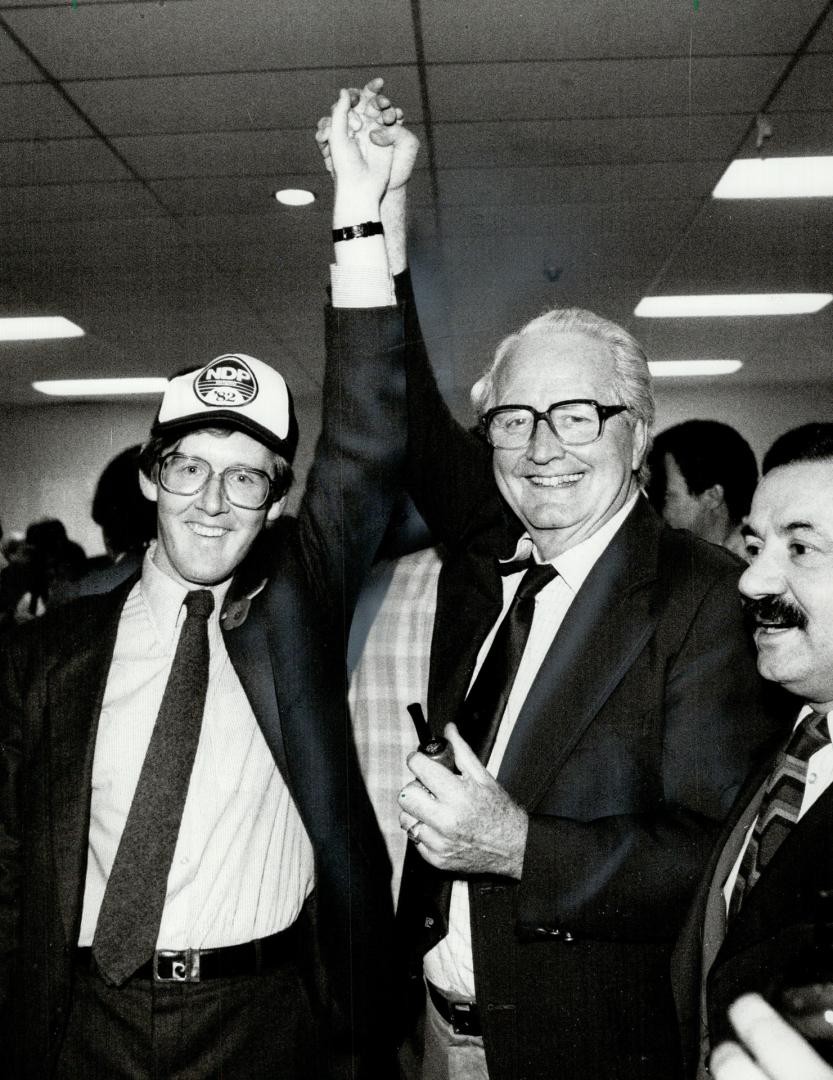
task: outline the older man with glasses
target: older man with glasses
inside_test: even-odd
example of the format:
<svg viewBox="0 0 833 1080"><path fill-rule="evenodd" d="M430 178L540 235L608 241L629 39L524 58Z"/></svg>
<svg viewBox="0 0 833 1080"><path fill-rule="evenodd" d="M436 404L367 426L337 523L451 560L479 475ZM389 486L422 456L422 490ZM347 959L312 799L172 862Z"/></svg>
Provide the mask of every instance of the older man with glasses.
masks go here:
<svg viewBox="0 0 833 1080"><path fill-rule="evenodd" d="M471 435L447 410L428 367L405 275L397 282L408 314L410 490L419 511L448 554L440 575L426 714L436 736L445 733L454 751L456 772L418 752L409 759L415 779L400 792L401 823L411 838L397 910L418 993L426 1003L422 1077L497 1080L597 1076L610 1080L672 1080L681 1070L669 970L671 949L715 833L775 722L766 709L735 589L741 566L733 556L663 524L640 492L654 406L646 355L627 330L583 310L555 309L506 339L471 395L487 439ZM394 175L413 152L398 115L381 138L394 143ZM398 266L404 222L386 228L389 257ZM361 115L367 97L356 93L353 103Z"/></svg>

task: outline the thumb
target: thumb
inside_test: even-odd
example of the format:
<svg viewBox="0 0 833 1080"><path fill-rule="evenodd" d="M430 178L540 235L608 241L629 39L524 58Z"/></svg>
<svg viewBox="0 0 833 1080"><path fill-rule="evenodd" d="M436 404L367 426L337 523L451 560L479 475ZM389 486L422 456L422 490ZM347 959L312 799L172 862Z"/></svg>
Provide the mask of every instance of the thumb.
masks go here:
<svg viewBox="0 0 833 1080"><path fill-rule="evenodd" d="M468 743L462 738L455 723L448 723L444 729L444 734L453 749L455 764L462 775L469 775L475 779L482 779L489 775L481 762Z"/></svg>

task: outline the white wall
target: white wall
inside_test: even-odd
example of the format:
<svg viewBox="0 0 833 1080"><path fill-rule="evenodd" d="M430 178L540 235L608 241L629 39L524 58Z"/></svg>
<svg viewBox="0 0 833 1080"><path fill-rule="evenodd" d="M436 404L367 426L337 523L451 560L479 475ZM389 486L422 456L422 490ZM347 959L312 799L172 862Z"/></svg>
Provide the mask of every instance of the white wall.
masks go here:
<svg viewBox="0 0 833 1080"><path fill-rule="evenodd" d="M23 532L30 523L44 517L56 517L64 521L69 537L82 545L88 555L104 553L100 531L89 515L97 480L105 465L119 452L129 446L146 441L157 404L155 400L141 404L111 403L59 404L3 408L0 432L0 519L5 537L15 531ZM302 436L295 472L303 482L318 422L317 403L308 409L298 408Z"/></svg>
<svg viewBox="0 0 833 1080"><path fill-rule="evenodd" d="M98 477L105 464L126 446L145 440L154 412L153 403L135 404L58 404L4 409L0 438L0 520L5 534L24 529L33 521L48 515L62 519L71 538L82 544L89 556L103 552L99 530L90 519L90 506ZM798 386L747 387L713 383L686 386L657 384L657 431L688 418L718 419L733 425L746 437L760 459L775 437L791 427L813 420L833 420L833 383ZM302 436L296 467L297 478L295 502L302 488L318 425L318 402L297 402Z"/></svg>

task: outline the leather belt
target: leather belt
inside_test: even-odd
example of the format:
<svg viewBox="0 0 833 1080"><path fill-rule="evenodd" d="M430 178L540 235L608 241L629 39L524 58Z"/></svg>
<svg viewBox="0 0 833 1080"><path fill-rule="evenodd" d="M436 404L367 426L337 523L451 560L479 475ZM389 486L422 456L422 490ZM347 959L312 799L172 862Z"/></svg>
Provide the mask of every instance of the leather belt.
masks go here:
<svg viewBox="0 0 833 1080"><path fill-rule="evenodd" d="M437 1011L446 1023L450 1024L455 1034L459 1034L482 1037L482 1027L479 1007L475 1002L459 1001L451 1001L433 984L426 979L427 990L432 1003Z"/></svg>
<svg viewBox="0 0 833 1080"><path fill-rule="evenodd" d="M258 974L301 960L303 935L296 921L291 927L268 937L233 946L205 949L159 950L134 973L133 978L150 979L157 983L193 983L219 978ZM78 947L75 951L76 964L92 971L96 970L91 947Z"/></svg>

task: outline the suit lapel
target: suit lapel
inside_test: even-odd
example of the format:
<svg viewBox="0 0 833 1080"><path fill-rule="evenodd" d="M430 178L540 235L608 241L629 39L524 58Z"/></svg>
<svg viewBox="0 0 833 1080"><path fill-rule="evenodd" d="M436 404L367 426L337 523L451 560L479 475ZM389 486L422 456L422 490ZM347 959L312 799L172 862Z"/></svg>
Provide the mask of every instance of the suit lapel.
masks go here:
<svg viewBox="0 0 833 1080"><path fill-rule="evenodd" d="M47 676L47 722L49 726L51 837L56 885L67 941L70 945L75 944L81 907L88 847L92 772L98 722L123 604L133 584L133 580L80 613L78 627L79 642L71 641L66 661L55 666Z"/></svg>
<svg viewBox="0 0 833 1080"><path fill-rule="evenodd" d="M285 781L289 783L287 759L276 694L276 677L272 663L272 653L263 620L258 614L259 602L256 598L253 610L247 610L243 618L223 635L229 656L279 770Z"/></svg>
<svg viewBox="0 0 833 1080"><path fill-rule="evenodd" d="M504 756L497 779L526 806L532 806L541 792L545 790L588 726L653 633L657 620L651 585L656 580L659 526L648 506L640 500L593 568L569 608L526 699Z"/></svg>

